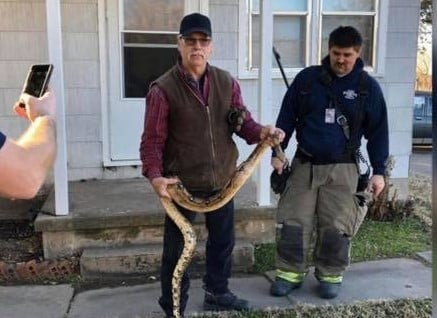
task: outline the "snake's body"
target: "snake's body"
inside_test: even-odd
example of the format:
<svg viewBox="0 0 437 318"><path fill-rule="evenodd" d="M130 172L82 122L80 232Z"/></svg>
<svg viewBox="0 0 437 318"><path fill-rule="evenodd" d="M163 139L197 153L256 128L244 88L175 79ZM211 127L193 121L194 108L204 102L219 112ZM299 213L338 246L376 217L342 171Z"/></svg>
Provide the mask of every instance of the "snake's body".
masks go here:
<svg viewBox="0 0 437 318"><path fill-rule="evenodd" d="M194 253L196 246L196 234L191 224L179 211L174 203L169 199L164 197L160 197L160 200L168 216L170 217L180 230L183 236L184 242L184 247L173 272L172 283L173 312L174 317L179 318L181 317L180 312L180 287L183 274L189 263Z"/></svg>
<svg viewBox="0 0 437 318"><path fill-rule="evenodd" d="M175 318L180 318L180 287L183 274L190 262L196 247L196 235L191 224L179 211L177 207L171 200L175 201L178 205L195 212L204 213L214 211L220 208L230 201L251 175L261 159L264 152L271 147L267 142L260 142L249 156L248 159L240 164L225 187L217 194L206 199L201 199L193 197L183 186L181 182L167 187L167 190L172 198L172 200L162 197L160 199L166 213L174 222L180 230L184 239L184 246L180 257L174 269L172 281L173 314ZM277 145L276 152L283 156L283 153Z"/></svg>

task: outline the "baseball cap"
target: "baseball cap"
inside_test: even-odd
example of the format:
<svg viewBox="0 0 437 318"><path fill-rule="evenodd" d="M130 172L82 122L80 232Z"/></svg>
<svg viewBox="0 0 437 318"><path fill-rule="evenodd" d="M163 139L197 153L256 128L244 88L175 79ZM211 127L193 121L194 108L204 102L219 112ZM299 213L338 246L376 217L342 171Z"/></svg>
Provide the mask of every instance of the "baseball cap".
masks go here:
<svg viewBox="0 0 437 318"><path fill-rule="evenodd" d="M182 20L180 25L180 29L179 33L183 36L187 36L192 33L196 32L200 32L210 37L212 35L210 19L206 16L199 13L193 13L185 16Z"/></svg>

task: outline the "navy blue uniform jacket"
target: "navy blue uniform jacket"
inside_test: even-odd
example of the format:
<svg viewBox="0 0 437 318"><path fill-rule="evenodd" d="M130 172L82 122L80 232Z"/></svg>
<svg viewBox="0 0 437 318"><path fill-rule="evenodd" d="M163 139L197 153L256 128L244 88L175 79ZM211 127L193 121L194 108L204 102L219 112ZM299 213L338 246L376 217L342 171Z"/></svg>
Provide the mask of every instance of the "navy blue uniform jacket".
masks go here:
<svg viewBox="0 0 437 318"><path fill-rule="evenodd" d="M359 104L358 98L360 75L363 68L363 61L358 58L352 72L341 78L330 72L329 55L323 59L321 66L310 66L298 73L284 97L276 125L285 131L286 136L282 144L283 150L287 147L289 140L295 130L298 146L313 156L318 161L335 162L345 151L347 140L340 125L336 123L325 123L325 110L329 107L330 100L328 92L329 88L319 80L322 67L327 69L332 78L331 88L339 103L343 105L341 109L348 118L355 118ZM388 128L386 104L379 83L373 78L368 75L368 96L365 104L362 124L352 137L357 145L360 145L363 135L367 140L367 149L374 174L384 175L386 162L388 155ZM307 85L308 81L311 81L311 90L306 105L299 105L299 96ZM298 126L297 121L299 110L303 106L308 107L304 112L303 124Z"/></svg>

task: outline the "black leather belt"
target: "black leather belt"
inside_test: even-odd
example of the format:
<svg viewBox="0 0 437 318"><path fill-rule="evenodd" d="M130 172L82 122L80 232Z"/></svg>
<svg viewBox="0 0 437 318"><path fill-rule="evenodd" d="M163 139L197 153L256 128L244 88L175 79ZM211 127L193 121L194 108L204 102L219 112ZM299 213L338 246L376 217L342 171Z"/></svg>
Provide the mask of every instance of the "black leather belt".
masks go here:
<svg viewBox="0 0 437 318"><path fill-rule="evenodd" d="M341 157L334 160L329 160L316 158L306 153L299 148L298 148L296 152L295 157L299 159L304 163L309 162L315 165L337 164L340 163L354 163L356 162L354 156L350 154L344 154L340 156Z"/></svg>

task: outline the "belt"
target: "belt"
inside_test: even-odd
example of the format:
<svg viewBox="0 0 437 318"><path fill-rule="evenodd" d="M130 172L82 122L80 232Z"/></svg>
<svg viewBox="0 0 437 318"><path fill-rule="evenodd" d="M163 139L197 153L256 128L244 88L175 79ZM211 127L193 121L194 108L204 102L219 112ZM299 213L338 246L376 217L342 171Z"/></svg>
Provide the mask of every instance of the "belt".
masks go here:
<svg viewBox="0 0 437 318"><path fill-rule="evenodd" d="M298 147L296 153L295 152L295 157L299 159L304 163L309 162L315 165L337 164L342 163L356 163L355 157L351 154L342 154L339 158L333 159L324 159L316 158L303 151L302 149Z"/></svg>

